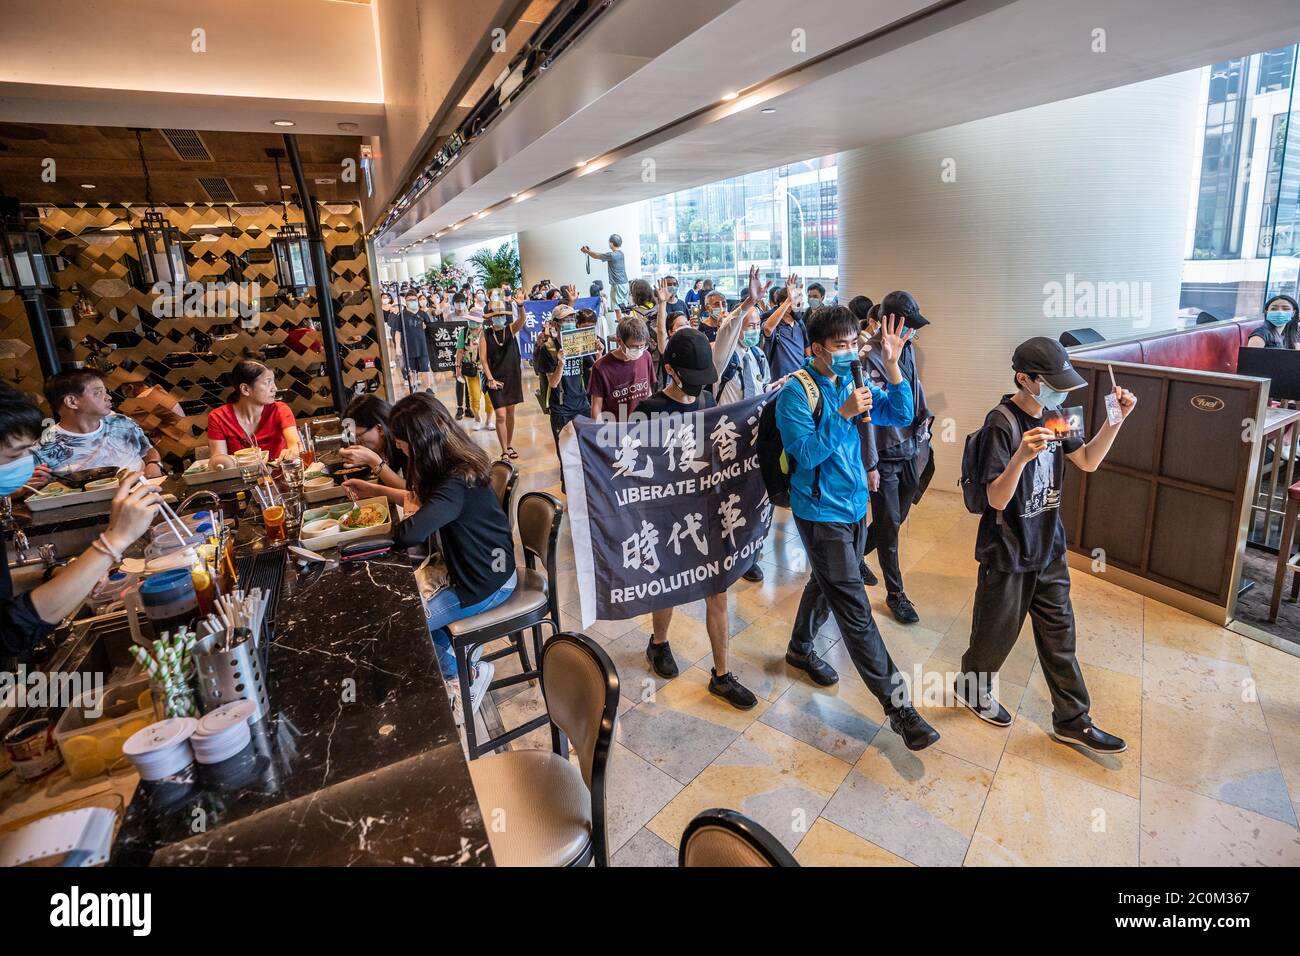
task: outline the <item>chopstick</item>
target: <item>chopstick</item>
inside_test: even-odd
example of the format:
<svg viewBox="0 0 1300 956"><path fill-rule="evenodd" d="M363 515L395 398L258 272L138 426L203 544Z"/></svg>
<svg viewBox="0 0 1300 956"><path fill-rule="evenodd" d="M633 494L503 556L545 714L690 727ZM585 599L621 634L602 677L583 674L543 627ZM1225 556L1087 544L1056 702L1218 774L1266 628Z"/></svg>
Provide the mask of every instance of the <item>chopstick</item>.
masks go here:
<svg viewBox="0 0 1300 956"><path fill-rule="evenodd" d="M160 493L159 498L160 512L172 533L176 535L178 544L183 544L185 538L190 537L190 532ZM137 478L137 484L150 484L142 473Z"/></svg>

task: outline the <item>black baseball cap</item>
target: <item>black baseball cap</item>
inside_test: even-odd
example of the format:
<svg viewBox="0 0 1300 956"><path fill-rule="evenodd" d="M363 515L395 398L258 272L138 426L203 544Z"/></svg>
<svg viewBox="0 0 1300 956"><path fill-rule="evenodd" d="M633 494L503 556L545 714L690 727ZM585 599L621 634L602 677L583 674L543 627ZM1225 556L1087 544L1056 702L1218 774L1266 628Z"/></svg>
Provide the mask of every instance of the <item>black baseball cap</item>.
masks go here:
<svg viewBox="0 0 1300 956"><path fill-rule="evenodd" d="M906 327L919 330L929 324L929 320L922 315L916 300L911 294L905 291L893 291L886 295L880 304L880 317L892 315L903 318Z"/></svg>
<svg viewBox="0 0 1300 956"><path fill-rule="evenodd" d="M1014 371L1034 375L1044 380L1051 388L1061 391L1071 391L1086 386L1086 381L1071 365L1066 350L1057 340L1046 337L1034 337L1020 344L1013 353L1012 366Z"/></svg>
<svg viewBox="0 0 1300 956"><path fill-rule="evenodd" d="M704 334L694 329L687 328L674 333L669 340L663 354L662 361L664 365L671 366L684 384L705 386L714 383L718 376L714 367L710 342Z"/></svg>

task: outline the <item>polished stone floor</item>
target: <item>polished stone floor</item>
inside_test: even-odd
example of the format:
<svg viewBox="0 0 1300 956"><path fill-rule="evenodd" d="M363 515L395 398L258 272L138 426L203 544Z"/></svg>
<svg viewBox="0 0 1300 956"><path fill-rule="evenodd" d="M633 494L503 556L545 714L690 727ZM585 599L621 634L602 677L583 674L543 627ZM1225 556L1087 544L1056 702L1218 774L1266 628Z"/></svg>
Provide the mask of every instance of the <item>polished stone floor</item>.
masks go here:
<svg viewBox="0 0 1300 956"><path fill-rule="evenodd" d="M1300 660L1093 577L1075 573L1073 585L1079 652L1098 725L1129 740L1130 750L1116 758L1089 755L1051 740L1048 695L1027 626L1001 675L1000 700L1016 716L1012 727L999 730L947 705L940 695L967 642L977 566L972 557L975 523L955 494L931 491L903 530L901 547L907 591L922 617L919 625L898 626L885 608L883 587L869 589L875 615L892 655L910 683L922 712L943 737L922 753L907 752L858 678L831 622L819 638L822 653L841 671L839 685L820 689L782 661L804 576L800 541L788 512L780 511L763 557L764 583L739 582L729 593L732 669L760 698L754 710L738 712L707 692L710 656L701 602L676 615L670 637L682 674L668 683L653 677L644 658L649 619L599 622L586 632L606 649L620 671L622 700L607 795L615 865L675 865L677 840L692 815L708 807L730 807L758 819L806 865L1300 865ZM558 465L549 428L529 390L518 412L519 492L540 489L560 495ZM495 709L506 726L514 726L542 710L538 688L528 684L496 692ZM559 591L567 629L581 629L568 533L562 534ZM550 746L544 730L521 739L519 746ZM477 438L495 456L496 438L485 430Z"/></svg>

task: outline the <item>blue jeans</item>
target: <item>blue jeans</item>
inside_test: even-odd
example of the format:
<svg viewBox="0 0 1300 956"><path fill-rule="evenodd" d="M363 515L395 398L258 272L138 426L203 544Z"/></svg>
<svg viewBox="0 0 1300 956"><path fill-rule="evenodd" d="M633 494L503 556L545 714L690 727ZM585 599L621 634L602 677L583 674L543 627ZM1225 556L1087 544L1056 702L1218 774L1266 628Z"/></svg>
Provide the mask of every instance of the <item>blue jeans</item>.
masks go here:
<svg viewBox="0 0 1300 956"><path fill-rule="evenodd" d="M449 587L440 590L426 601L426 618L438 658L439 666L444 679L451 680L458 677L458 668L450 637L445 625L488 610L501 604L511 595L517 584L517 573L512 573L509 579L496 591L480 602L463 608L455 591Z"/></svg>

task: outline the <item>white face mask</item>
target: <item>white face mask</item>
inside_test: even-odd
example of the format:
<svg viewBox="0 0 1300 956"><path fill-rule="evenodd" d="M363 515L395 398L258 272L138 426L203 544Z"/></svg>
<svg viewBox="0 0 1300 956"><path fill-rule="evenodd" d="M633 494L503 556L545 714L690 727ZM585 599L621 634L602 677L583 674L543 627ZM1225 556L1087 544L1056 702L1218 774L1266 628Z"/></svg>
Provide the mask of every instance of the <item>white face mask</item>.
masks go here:
<svg viewBox="0 0 1300 956"><path fill-rule="evenodd" d="M640 358L646 351L645 347L635 347L624 346L624 351L626 356L629 361L634 361Z"/></svg>

